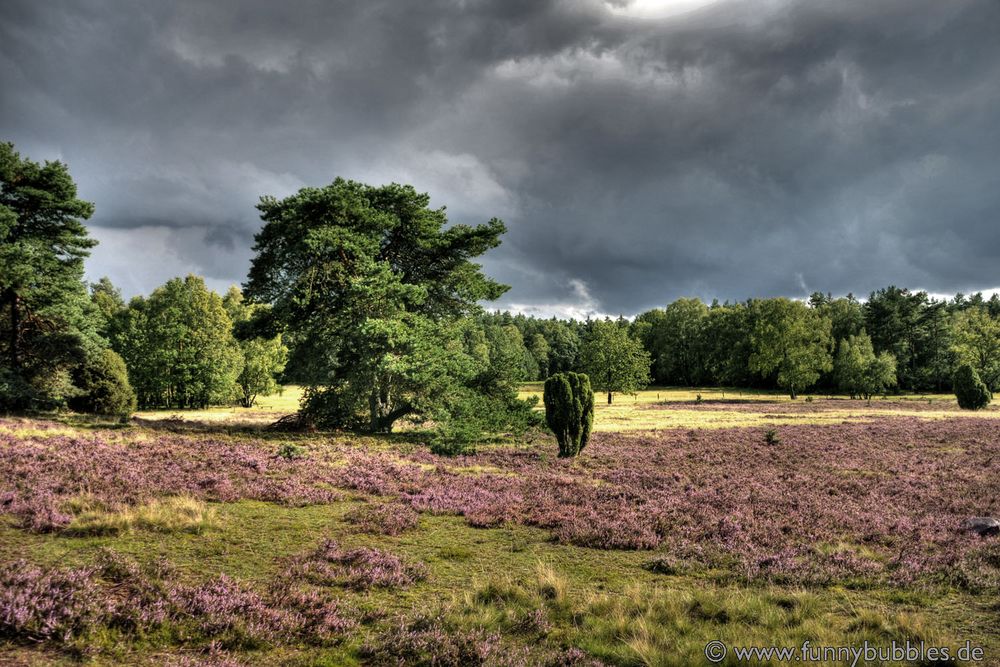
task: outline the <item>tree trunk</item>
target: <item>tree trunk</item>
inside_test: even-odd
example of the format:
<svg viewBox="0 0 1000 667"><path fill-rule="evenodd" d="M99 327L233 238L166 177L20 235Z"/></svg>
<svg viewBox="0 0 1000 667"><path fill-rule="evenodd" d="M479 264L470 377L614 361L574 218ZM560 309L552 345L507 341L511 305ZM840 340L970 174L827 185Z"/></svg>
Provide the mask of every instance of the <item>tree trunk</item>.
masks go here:
<svg viewBox="0 0 1000 667"><path fill-rule="evenodd" d="M796 390L794 386L793 386L791 387L790 388L790 395L792 400L798 399L797 398L797 394Z"/></svg>
<svg viewBox="0 0 1000 667"><path fill-rule="evenodd" d="M607 404L610 405L612 404L612 393L613 392L609 391L607 393Z"/></svg>
<svg viewBox="0 0 1000 667"><path fill-rule="evenodd" d="M369 396L370 428L371 433L390 433L394 422L412 411L412 407L404 401L394 406L391 391L388 380L383 387L374 386Z"/></svg>

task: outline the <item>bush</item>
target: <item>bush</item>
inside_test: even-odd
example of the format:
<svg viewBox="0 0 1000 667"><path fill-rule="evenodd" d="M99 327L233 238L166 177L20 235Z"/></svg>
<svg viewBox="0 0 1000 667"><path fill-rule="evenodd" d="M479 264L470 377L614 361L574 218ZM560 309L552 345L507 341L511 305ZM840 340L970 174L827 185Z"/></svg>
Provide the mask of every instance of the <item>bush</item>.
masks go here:
<svg viewBox="0 0 1000 667"><path fill-rule="evenodd" d="M441 424L435 431L430 444L431 451L435 454L449 456L475 453L475 445L488 435L506 433L518 436L533 428L541 425L541 417L534 410L538 398L523 400L517 398L516 393L499 395L484 394L467 388L456 393L433 418Z"/></svg>
<svg viewBox="0 0 1000 667"><path fill-rule="evenodd" d="M409 505L397 502L389 502L387 503L376 503L364 505L348 513L345 518L361 532L395 536L418 526L419 514Z"/></svg>
<svg viewBox="0 0 1000 667"><path fill-rule="evenodd" d="M559 444L559 457L576 456L583 450L588 441L593 422L594 401L590 381L588 375L569 372L553 375L545 382L543 396L547 423L555 435Z"/></svg>
<svg viewBox="0 0 1000 667"><path fill-rule="evenodd" d="M305 448L294 443L287 442L280 445L277 451L277 456L286 460L292 460L304 458L306 454Z"/></svg>
<svg viewBox="0 0 1000 667"><path fill-rule="evenodd" d="M85 361L73 373L73 383L81 393L70 399L69 406L79 412L127 418L136 408L136 396L129 382L125 363L119 355L110 349L106 349L88 355Z"/></svg>
<svg viewBox="0 0 1000 667"><path fill-rule="evenodd" d="M476 453L475 443L482 439L483 433L479 425L471 421L454 421L441 426L434 432L430 444L430 450L433 454L445 456L471 455Z"/></svg>
<svg viewBox="0 0 1000 667"><path fill-rule="evenodd" d="M954 391L960 407L964 409L975 410L984 408L990 403L992 396L989 390L976 371L970 364L963 364L956 371L954 377Z"/></svg>

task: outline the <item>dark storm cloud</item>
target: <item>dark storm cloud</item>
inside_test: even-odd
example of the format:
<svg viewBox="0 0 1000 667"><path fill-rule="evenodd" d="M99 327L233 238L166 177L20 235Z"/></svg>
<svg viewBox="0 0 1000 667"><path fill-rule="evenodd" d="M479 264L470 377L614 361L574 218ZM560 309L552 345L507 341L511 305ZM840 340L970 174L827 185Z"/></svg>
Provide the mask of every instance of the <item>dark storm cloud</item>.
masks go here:
<svg viewBox="0 0 1000 667"><path fill-rule="evenodd" d="M6 2L0 24L0 133L28 156L65 159L98 212L92 222L102 243L88 269L93 276L109 273L129 291L147 291L173 273L202 272L218 286L243 280L258 219L253 206L260 194L286 195L305 185L321 185L341 175L371 182L405 181L425 190L458 221L474 223L499 214L511 227L503 246L485 261L490 272L514 285L503 304L546 311L632 313L686 294L724 298L826 291L863 293L892 282L943 292L999 287L1000 212L1000 2L993 0L842 2L705 2L692 12L652 19L624 3L525 0L336 3L259 1L235 3Z"/></svg>

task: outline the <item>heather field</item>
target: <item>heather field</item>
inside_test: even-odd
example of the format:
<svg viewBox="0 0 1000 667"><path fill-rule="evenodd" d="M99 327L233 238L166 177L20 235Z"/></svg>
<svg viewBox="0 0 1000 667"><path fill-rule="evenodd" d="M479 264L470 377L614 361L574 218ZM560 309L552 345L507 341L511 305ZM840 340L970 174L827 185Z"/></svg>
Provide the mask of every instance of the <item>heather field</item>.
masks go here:
<svg viewBox="0 0 1000 667"><path fill-rule="evenodd" d="M653 389L597 406L594 438L577 459L558 459L552 436L498 437L469 455L447 458L432 454L415 426L390 437L372 438L340 433L277 434L262 427L293 408L299 395L291 389L253 409L139 413L129 426L69 419L0 419L0 664L289 665L703 665L705 643L716 639L730 645L831 646L912 642L958 647L969 641L985 650L985 664L1000 664L1000 539L963 530L968 517L1000 514L1000 411L960 412L950 396L912 396L867 402L822 396L794 401L764 392Z"/></svg>

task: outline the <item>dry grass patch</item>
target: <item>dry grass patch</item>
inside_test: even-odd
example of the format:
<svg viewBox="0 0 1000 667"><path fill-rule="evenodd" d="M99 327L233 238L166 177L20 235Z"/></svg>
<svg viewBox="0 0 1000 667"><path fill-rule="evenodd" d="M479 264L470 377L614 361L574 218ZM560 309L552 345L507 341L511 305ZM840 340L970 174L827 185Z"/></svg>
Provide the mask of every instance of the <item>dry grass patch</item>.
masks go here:
<svg viewBox="0 0 1000 667"><path fill-rule="evenodd" d="M142 505L118 510L109 510L93 499L85 496L72 499L66 503L66 509L76 517L63 531L65 535L75 536L118 535L134 530L143 530L162 533L190 533L199 534L217 525L215 510L199 500L188 496L174 496L153 500Z"/></svg>

